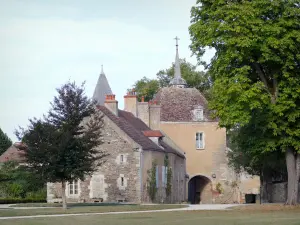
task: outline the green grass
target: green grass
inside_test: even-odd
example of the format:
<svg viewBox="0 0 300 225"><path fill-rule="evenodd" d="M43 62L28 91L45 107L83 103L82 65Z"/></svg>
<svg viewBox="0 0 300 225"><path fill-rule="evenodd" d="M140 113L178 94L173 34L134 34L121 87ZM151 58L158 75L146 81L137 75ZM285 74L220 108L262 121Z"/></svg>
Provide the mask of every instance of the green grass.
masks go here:
<svg viewBox="0 0 300 225"><path fill-rule="evenodd" d="M278 225L300 225L300 210L267 211L258 211L252 210L248 212L245 210L233 210L231 211L191 211L169 212L149 213L114 215L97 215L81 216L59 217L48 218L26 219L0 220L0 225L71 225L115 225L181 225L185 224L192 225L259 225L267 224Z"/></svg>
<svg viewBox="0 0 300 225"><path fill-rule="evenodd" d="M74 206L70 205L72 206L66 210L56 207L58 208L43 208L43 207L35 209L0 209L0 217L21 216L38 215L61 214L85 213L93 213L110 212L133 211L153 210L168 209L186 207L186 205L122 205L118 204L112 205L107 205L103 204L103 205L98 204L98 205L89 206L83 205L85 206L79 205L78 204Z"/></svg>
<svg viewBox="0 0 300 225"><path fill-rule="evenodd" d="M62 203L21 203L17 204L14 204L9 207L62 207ZM138 205L136 204L131 204L109 203L68 203L68 207L74 207L91 206L105 206L128 205Z"/></svg>

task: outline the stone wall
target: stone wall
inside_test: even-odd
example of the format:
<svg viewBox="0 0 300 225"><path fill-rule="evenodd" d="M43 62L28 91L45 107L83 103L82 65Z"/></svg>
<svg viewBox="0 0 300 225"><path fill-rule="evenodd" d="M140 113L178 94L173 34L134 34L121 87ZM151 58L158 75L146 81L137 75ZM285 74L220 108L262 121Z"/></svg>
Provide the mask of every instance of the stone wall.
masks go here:
<svg viewBox="0 0 300 225"><path fill-rule="evenodd" d="M151 202L147 190L147 183L148 175L147 171L152 168L152 161L156 161L158 168L158 188L156 196L155 202L162 203L179 203L186 200L186 195L185 197L186 189L185 191L186 185L185 180L186 170L185 163L185 159L182 158L174 154L170 153L168 154L170 167L172 168L172 187L171 196L167 198L166 195L166 191L165 186L162 185L162 174L164 163L165 153L161 152L143 151L143 172L142 176L143 182L143 187L142 202Z"/></svg>
<svg viewBox="0 0 300 225"><path fill-rule="evenodd" d="M79 181L78 194L70 195L69 190L69 185L66 189L66 194L69 202L92 202L96 201L113 202L121 201L134 202L141 202L140 183L140 153L128 139L124 138L125 136L113 123L106 119L103 133L104 137L104 144L98 147L110 154L106 159L107 161L94 173L92 177L86 177L84 181ZM47 184L47 197L48 201L56 201L55 199L61 198L61 184Z"/></svg>

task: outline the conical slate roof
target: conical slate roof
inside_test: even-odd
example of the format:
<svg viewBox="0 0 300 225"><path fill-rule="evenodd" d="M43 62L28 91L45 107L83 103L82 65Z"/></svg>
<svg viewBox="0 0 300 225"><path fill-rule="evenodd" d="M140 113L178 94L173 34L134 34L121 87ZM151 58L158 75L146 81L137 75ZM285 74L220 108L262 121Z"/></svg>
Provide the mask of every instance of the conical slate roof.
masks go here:
<svg viewBox="0 0 300 225"><path fill-rule="evenodd" d="M107 79L104 72L103 71L103 65L102 68L101 73L98 79L97 86L96 84L95 90L93 96L93 100L97 101L97 104L100 105L104 105L105 97L105 95L113 94Z"/></svg>

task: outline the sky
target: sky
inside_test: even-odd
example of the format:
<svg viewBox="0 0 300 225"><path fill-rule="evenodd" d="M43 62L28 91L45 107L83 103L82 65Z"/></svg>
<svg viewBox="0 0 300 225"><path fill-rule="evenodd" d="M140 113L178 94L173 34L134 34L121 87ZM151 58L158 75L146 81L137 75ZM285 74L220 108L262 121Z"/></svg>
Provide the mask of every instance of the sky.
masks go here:
<svg viewBox="0 0 300 225"><path fill-rule="evenodd" d="M196 58L191 56L190 46L190 38L188 30L190 23L190 9L196 4L196 0L109 0L0 0L0 120L0 127L13 141L17 141L13 131L20 126L27 127L29 118L40 117L48 110L58 87L70 80L80 84L85 81L86 94L91 98L102 66L114 94L119 102L119 107L123 109L123 97L134 82L143 77L155 78L158 71L170 67L175 58L175 36L180 37L179 50L180 58L185 58L190 62L196 64ZM213 54L209 53L205 56L206 61L210 59Z"/></svg>

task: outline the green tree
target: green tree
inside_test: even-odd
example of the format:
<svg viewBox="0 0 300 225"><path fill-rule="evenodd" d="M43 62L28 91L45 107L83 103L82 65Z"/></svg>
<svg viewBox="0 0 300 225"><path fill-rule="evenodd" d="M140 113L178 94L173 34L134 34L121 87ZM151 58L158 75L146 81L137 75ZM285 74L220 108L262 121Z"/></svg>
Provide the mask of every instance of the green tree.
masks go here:
<svg viewBox="0 0 300 225"><path fill-rule="evenodd" d="M157 80L155 79L149 79L145 77L143 77L143 78L137 81L133 86L135 91L136 91L138 98L139 101L141 101L143 96L146 102L150 101L158 90L159 88L159 84Z"/></svg>
<svg viewBox="0 0 300 225"><path fill-rule="evenodd" d="M30 120L30 124L26 129L22 129L17 135L26 146L24 149L28 164L31 169L40 174L48 182L60 182L62 186L62 190L65 190L66 182L70 182L79 179L84 180L86 175L91 175L98 167L102 165L107 154L102 150L97 148L102 144L103 115L97 109L92 101L85 96L83 85L77 87L75 83L70 82L57 89L59 95L55 97L50 110L44 119L34 119ZM62 191L63 208L67 208L67 204L66 200L65 191Z"/></svg>
<svg viewBox="0 0 300 225"><path fill-rule="evenodd" d="M2 197L7 197L24 198L31 194L37 193L44 189L45 189L45 182L42 178L40 174L33 173L27 168L21 165L14 161L7 161L1 165L0 176L0 188ZM42 196L45 198L47 196Z"/></svg>
<svg viewBox="0 0 300 225"><path fill-rule="evenodd" d="M12 144L12 142L10 138L3 132L1 128L0 129L0 155L4 153Z"/></svg>
<svg viewBox="0 0 300 225"><path fill-rule="evenodd" d="M209 71L214 81L212 93L211 109L215 110L215 116L220 118L220 126L231 128L238 125L242 127L251 121L253 110L265 118L266 125L273 137L271 141L266 140L265 151L283 150L286 154L286 159L288 175L288 191L287 204L297 204L300 157L299 153L300 149L300 119L300 75L300 54L299 50L300 42L300 6L298 1L292 0L275 0L271 1L259 0L230 1L218 0L197 0L197 6L193 7L191 13L192 23L189 29L192 41L191 48L200 62L207 47L214 48L216 52L209 65L201 62Z"/></svg>
<svg viewBox="0 0 300 225"><path fill-rule="evenodd" d="M147 182L147 191L150 198L152 202L155 200L157 191L158 190L156 180L156 175L157 177L156 170L157 165L156 161L153 161L152 164L152 168L147 171L148 175Z"/></svg>
<svg viewBox="0 0 300 225"><path fill-rule="evenodd" d="M265 202L269 202L268 188L267 183L272 182L272 178L280 178L280 180L286 181L286 170L285 157L283 152L279 150L275 151L265 151L269 141L272 141L272 134L269 129L266 128L265 122L263 117L256 115L253 111L253 115L249 123L243 126L238 126L228 131L227 130L228 145L230 149L227 154L229 161L229 165L238 173L246 172L251 175L256 175L260 176L261 186L261 199Z"/></svg>
<svg viewBox="0 0 300 225"><path fill-rule="evenodd" d="M167 154L166 153L164 161L164 165L166 170L166 174L167 174L166 178L165 178L167 182L166 183L166 188L165 186L166 192L166 196L168 199L171 195L172 191L172 169L169 164L169 158Z"/></svg>
<svg viewBox="0 0 300 225"><path fill-rule="evenodd" d="M171 80L174 76L174 62L170 67L164 70L160 70L157 74L157 79L149 79L145 77L139 80L133 85L133 88L136 92L140 102L143 95L146 101L152 100L155 94L158 92L159 88L168 87ZM186 80L188 87L192 87L196 88L208 98L209 98L210 94L210 88L212 84L212 80L208 73L201 71L197 71L195 66L183 59L180 66L181 68L182 77Z"/></svg>

